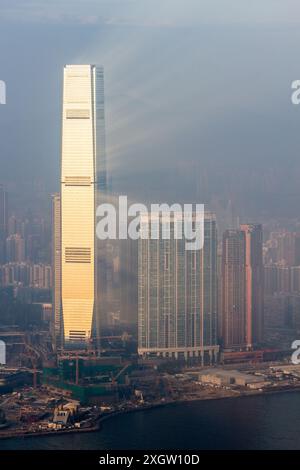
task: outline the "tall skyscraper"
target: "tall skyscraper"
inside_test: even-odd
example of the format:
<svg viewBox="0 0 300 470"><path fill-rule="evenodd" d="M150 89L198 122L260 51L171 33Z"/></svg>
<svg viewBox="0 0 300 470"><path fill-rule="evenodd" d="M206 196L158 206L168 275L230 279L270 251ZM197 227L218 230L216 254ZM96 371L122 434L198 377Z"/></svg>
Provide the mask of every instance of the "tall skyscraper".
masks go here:
<svg viewBox="0 0 300 470"><path fill-rule="evenodd" d="M245 314L246 308L245 285L246 280L245 261L245 233L239 230L227 230L223 235L222 262L222 339L223 343L222 345L225 349L238 348L246 347L246 318Z"/></svg>
<svg viewBox="0 0 300 470"><path fill-rule="evenodd" d="M210 363L216 360L219 348L217 344L217 287L216 283L217 267L217 234L214 214L206 213L204 223L204 247L200 250L189 251L185 249L185 240L176 240L174 234L176 219L176 214L172 217L170 227L171 236L169 240L162 239L161 234L163 220L159 217L159 233L157 239L139 239L138 258L138 351L140 355L159 355L178 358L182 357L186 358L199 357L202 363ZM149 223L159 216L153 214L141 216L141 231L149 230Z"/></svg>
<svg viewBox="0 0 300 470"><path fill-rule="evenodd" d="M222 304L222 249L223 248L218 245L217 254L217 334L218 342L219 344L222 337L223 325Z"/></svg>
<svg viewBox="0 0 300 470"><path fill-rule="evenodd" d="M138 299L138 240L120 240L120 277L121 293L120 291L121 300L120 304L121 310L121 321L127 324L137 325Z"/></svg>
<svg viewBox="0 0 300 470"><path fill-rule="evenodd" d="M22 238L20 234L10 235L6 240L6 253L7 261L10 262L16 262L20 263L25 261L25 242L23 238Z"/></svg>
<svg viewBox="0 0 300 470"><path fill-rule="evenodd" d="M7 194L5 189L3 185L0 185L0 264L4 264L5 262L5 246L7 234Z"/></svg>
<svg viewBox="0 0 300 470"><path fill-rule="evenodd" d="M246 281L246 345L250 348L262 342L263 338L263 307L264 285L264 276L262 251L263 245L263 237L262 226L258 224L241 224L241 229L245 236L245 259Z"/></svg>
<svg viewBox="0 0 300 470"><path fill-rule="evenodd" d="M98 190L104 189L106 185L104 113L104 86L103 69L92 65L67 65L64 69L63 109L61 179L61 273L62 309L65 344L85 344L90 341L94 324L98 330L97 299L97 249L95 229L95 216Z"/></svg>
<svg viewBox="0 0 300 470"><path fill-rule="evenodd" d="M52 197L52 277L53 275L52 284L52 308L53 312L52 317L52 335L54 347L56 349L61 346L62 340L62 324L61 293L61 199L60 194L54 194Z"/></svg>
<svg viewBox="0 0 300 470"><path fill-rule="evenodd" d="M285 231L278 235L277 240L277 262L283 265L290 266L295 266L300 264L300 233Z"/></svg>
<svg viewBox="0 0 300 470"><path fill-rule="evenodd" d="M278 266L274 264L270 265L265 265L264 268L264 294L268 296L274 295L279 290L278 273Z"/></svg>

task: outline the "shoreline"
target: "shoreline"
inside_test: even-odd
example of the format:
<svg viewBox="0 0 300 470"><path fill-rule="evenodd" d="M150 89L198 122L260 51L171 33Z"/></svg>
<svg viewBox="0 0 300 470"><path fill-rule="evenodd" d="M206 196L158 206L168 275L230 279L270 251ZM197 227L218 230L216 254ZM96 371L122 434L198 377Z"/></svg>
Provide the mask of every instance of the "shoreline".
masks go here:
<svg viewBox="0 0 300 470"><path fill-rule="evenodd" d="M99 432L101 428L102 423L108 420L120 415L144 411L150 410L158 408L197 402L234 399L249 397L253 397L296 392L300 393L300 386L295 388L283 388L275 390L253 391L244 392L238 395L218 396L188 398L150 404L141 407L115 411L114 412L99 416L91 427L85 428L77 428L45 431L29 432L24 431L0 432L0 440L19 438L22 439L36 437L52 437L64 435Z"/></svg>

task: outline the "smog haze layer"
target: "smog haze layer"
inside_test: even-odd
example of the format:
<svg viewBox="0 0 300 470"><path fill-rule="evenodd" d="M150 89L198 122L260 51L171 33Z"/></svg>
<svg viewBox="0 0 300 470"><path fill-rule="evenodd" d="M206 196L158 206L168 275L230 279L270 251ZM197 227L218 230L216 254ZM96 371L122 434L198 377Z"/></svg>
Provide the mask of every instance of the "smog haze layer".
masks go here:
<svg viewBox="0 0 300 470"><path fill-rule="evenodd" d="M7 83L7 104L0 107L1 180L10 184L31 204L33 180L45 196L58 189L60 168L62 71L65 63L99 63L105 66L107 159L115 191L143 201L195 201L208 204L218 213L224 211L231 203L238 214L253 217L294 215L300 193L300 135L299 130L300 108L291 104L291 82L300 77L298 56L300 7L298 1L252 1L228 2L226 10L220 8L222 0L174 0L112 0L67 2L25 2L18 0L1 0L0 33L0 78Z"/></svg>

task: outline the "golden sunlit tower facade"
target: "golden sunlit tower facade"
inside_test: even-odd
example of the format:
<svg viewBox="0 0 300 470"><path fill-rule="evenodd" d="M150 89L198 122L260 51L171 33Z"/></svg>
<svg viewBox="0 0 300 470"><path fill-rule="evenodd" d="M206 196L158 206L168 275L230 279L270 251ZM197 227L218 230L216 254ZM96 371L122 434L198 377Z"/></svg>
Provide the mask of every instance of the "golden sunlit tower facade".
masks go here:
<svg viewBox="0 0 300 470"><path fill-rule="evenodd" d="M97 247L95 229L95 217L98 191L106 186L104 127L104 88L103 69L94 65L65 65L64 72L63 107L62 126L61 192L61 274L62 312L65 346L80 345L87 344L91 339L94 322L98 320L97 309Z"/></svg>

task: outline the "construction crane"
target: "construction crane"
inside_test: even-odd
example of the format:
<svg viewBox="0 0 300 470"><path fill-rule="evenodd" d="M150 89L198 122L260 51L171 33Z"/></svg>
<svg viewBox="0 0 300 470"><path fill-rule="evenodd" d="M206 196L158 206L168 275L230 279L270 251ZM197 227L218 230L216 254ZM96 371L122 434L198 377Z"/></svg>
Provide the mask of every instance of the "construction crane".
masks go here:
<svg viewBox="0 0 300 470"><path fill-rule="evenodd" d="M30 369L33 374L33 387L36 388L37 386L37 374L39 362L41 358L39 352L29 344L25 343L26 353L20 355L21 365L22 363L22 358L23 356L26 360L26 361L30 360L31 365Z"/></svg>

